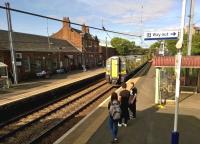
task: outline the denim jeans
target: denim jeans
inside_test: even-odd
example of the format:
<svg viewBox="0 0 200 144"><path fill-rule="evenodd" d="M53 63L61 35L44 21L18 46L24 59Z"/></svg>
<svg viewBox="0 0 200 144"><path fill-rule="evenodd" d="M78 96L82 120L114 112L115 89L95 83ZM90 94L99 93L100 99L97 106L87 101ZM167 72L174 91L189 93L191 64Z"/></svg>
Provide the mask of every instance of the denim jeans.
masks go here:
<svg viewBox="0 0 200 144"><path fill-rule="evenodd" d="M118 128L118 121L114 120L113 120L111 116L109 116L109 124L112 134L112 138L114 138L112 139L117 138Z"/></svg>

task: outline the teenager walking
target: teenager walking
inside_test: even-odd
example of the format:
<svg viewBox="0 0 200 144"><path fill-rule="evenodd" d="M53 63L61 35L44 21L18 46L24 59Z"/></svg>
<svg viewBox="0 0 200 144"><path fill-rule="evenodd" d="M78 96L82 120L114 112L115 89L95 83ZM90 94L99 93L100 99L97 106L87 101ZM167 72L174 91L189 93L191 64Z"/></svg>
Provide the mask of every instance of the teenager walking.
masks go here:
<svg viewBox="0 0 200 144"><path fill-rule="evenodd" d="M117 135L118 133L118 122L120 118L121 114L120 104L118 100L118 96L116 92L113 92L111 95L111 99L109 103L108 102L109 118L109 124L112 134L112 139L111 143L117 143L118 141Z"/></svg>

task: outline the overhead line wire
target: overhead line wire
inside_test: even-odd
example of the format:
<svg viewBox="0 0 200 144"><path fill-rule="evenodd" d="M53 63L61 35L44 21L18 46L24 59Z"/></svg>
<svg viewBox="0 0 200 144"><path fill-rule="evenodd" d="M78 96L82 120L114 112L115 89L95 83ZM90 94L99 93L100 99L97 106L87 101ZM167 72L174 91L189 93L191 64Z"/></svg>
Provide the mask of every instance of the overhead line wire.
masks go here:
<svg viewBox="0 0 200 144"><path fill-rule="evenodd" d="M3 7L5 6L0 6L1 9L9 9L9 10L25 14L34 16L38 17L45 18L53 20L63 22L67 22L62 20L61 20L57 18L54 18L46 16L43 15L30 12L17 9L9 8ZM105 30L102 28L100 28L92 26L86 26L92 29L103 31L107 31L108 32L117 34L130 36L137 37L143 37L140 35L129 34L127 33L119 32L111 30ZM68 22L68 23L79 26L83 26L83 25L78 23L72 22Z"/></svg>

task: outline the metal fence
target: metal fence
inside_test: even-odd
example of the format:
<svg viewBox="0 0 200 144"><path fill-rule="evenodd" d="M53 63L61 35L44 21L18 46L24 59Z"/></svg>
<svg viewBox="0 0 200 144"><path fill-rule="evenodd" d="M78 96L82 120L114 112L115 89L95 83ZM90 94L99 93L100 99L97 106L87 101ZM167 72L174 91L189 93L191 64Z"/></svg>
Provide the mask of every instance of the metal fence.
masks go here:
<svg viewBox="0 0 200 144"><path fill-rule="evenodd" d="M176 79L175 75L174 68L163 68L161 69L160 78L160 95L161 99L174 99L175 91L175 83ZM183 69L181 70L180 85L180 92L184 93L185 92L198 92L198 88L199 74L199 69L190 69L189 71L189 75L186 73L187 69Z"/></svg>

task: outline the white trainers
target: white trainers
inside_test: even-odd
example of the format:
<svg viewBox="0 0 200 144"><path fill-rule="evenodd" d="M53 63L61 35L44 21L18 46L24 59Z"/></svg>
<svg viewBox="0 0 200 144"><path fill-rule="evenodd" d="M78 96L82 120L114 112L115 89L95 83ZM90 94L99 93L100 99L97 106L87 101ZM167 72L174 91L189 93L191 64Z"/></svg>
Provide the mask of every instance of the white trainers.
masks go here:
<svg viewBox="0 0 200 144"><path fill-rule="evenodd" d="M127 124L123 123L121 124L125 127L127 127Z"/></svg>
<svg viewBox="0 0 200 144"><path fill-rule="evenodd" d="M123 125L119 123L118 122L118 127L121 127Z"/></svg>

